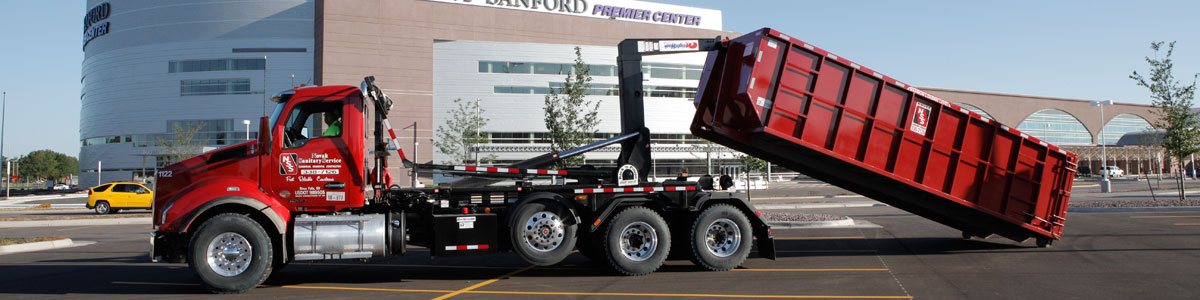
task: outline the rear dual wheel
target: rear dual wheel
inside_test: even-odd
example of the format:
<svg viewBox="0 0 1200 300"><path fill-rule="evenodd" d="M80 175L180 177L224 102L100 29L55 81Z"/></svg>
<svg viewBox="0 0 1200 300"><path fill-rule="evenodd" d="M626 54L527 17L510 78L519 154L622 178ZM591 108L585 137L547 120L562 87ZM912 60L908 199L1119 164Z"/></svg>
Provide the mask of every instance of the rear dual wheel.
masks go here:
<svg viewBox="0 0 1200 300"><path fill-rule="evenodd" d="M622 274L634 276L646 275L655 271L665 262L671 247L671 238L670 231L665 220L656 212L646 207L637 206L624 209L610 220L604 231L606 235L601 240L603 253L611 267Z"/></svg>
<svg viewBox="0 0 1200 300"><path fill-rule="evenodd" d="M692 227L691 238L692 262L707 269L715 271L727 271L739 266L743 263L748 256L751 249L752 229L748 219L741 211L731 205L723 204L717 204L709 207L700 213Z"/></svg>
<svg viewBox="0 0 1200 300"><path fill-rule="evenodd" d="M575 247L577 238L576 234L577 224L568 224L564 218L571 218L572 215L569 210L556 202L544 201L527 201L517 207L513 216L510 220L510 236L514 251L527 262L539 266L547 266L556 264L566 258Z"/></svg>

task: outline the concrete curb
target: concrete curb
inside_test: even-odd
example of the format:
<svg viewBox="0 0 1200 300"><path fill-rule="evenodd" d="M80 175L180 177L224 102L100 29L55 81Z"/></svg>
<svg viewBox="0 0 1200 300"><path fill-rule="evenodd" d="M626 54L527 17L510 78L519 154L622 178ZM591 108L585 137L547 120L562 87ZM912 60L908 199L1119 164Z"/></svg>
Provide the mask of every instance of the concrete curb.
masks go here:
<svg viewBox="0 0 1200 300"><path fill-rule="evenodd" d="M145 217L143 218L117 218L95 219L52 220L13 221L8 221L0 222L0 228L16 228L39 227L54 227L77 226L106 225L151 225L151 218Z"/></svg>
<svg viewBox="0 0 1200 300"><path fill-rule="evenodd" d="M835 227L855 225L855 221L851 218L847 217L846 219L829 221L768 221L768 225L774 229L779 228L816 228Z"/></svg>
<svg viewBox="0 0 1200 300"><path fill-rule="evenodd" d="M777 210L800 209L811 209L834 208L859 208L863 207L886 206L885 204L870 202L864 203L817 203L795 204L757 204L753 206L757 209L766 210Z"/></svg>
<svg viewBox="0 0 1200 300"><path fill-rule="evenodd" d="M1092 212L1159 212L1182 211L1200 211L1200 206L1175 206L1173 207L1072 207L1068 208L1068 212L1079 212L1083 213Z"/></svg>
<svg viewBox="0 0 1200 300"><path fill-rule="evenodd" d="M38 251L59 248L75 246L75 244L70 238L57 240L38 242L18 244L4 246L0 246L0 255L15 253Z"/></svg>

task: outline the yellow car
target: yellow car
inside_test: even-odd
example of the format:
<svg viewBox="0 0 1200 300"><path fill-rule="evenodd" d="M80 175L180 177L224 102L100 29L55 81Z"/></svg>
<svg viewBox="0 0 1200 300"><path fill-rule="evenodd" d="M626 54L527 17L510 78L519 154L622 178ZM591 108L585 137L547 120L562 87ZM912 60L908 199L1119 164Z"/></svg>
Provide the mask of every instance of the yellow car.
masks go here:
<svg viewBox="0 0 1200 300"><path fill-rule="evenodd" d="M153 192L143 184L135 182L114 182L93 187L88 190L88 200L86 207L90 209L94 209L97 214L106 214L118 212L121 209L150 209L153 201Z"/></svg>

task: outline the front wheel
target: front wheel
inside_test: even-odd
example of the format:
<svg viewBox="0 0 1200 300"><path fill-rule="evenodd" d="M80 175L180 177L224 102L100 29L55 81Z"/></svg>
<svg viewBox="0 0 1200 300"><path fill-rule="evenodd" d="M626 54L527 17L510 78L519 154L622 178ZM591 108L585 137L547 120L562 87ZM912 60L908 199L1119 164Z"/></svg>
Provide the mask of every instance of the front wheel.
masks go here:
<svg viewBox="0 0 1200 300"><path fill-rule="evenodd" d="M671 247L671 235L666 222L658 213L645 207L638 206L626 209L614 216L607 226L603 249L610 266L622 274L634 276L646 275L655 271L665 262Z"/></svg>
<svg viewBox="0 0 1200 300"><path fill-rule="evenodd" d="M547 266L556 264L566 258L575 249L577 224L568 225L564 219L571 217L570 211L556 202L529 201L519 205L516 209L510 224L510 236L514 251L526 261L537 266Z"/></svg>
<svg viewBox="0 0 1200 300"><path fill-rule="evenodd" d="M201 280L206 288L215 293L242 293L257 286L266 280L272 272L273 249L270 238L262 226L243 214L227 213L213 217L202 224L190 240L188 261L189 266Z"/></svg>
<svg viewBox="0 0 1200 300"><path fill-rule="evenodd" d="M726 204L717 204L706 209L699 215L694 224L691 233L692 262L712 271L728 271L738 266L745 261L751 249L752 231L751 225L747 217L738 209Z"/></svg>

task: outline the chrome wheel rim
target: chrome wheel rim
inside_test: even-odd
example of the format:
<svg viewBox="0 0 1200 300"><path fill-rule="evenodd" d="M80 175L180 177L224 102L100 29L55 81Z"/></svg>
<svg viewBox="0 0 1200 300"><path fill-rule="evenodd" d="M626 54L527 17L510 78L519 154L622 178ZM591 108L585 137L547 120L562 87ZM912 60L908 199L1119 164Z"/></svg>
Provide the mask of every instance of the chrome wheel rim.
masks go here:
<svg viewBox="0 0 1200 300"><path fill-rule="evenodd" d="M100 203L98 204L97 205L97 212L101 213L105 213L109 212L110 208L108 204L106 203Z"/></svg>
<svg viewBox="0 0 1200 300"><path fill-rule="evenodd" d="M705 242L710 253L718 257L727 257L734 254L740 248L741 236L740 229L736 223L729 219L722 218L715 221L709 225L706 234Z"/></svg>
<svg viewBox="0 0 1200 300"><path fill-rule="evenodd" d="M644 261L650 258L654 254L658 244L658 239L655 229L645 222L633 222L622 229L620 240L620 245L622 253L626 258L635 261Z"/></svg>
<svg viewBox="0 0 1200 300"><path fill-rule="evenodd" d="M557 214L547 211L541 211L532 215L525 223L523 233L525 244L530 248L539 252L548 252L557 249L562 243L564 239L565 227L562 220Z"/></svg>
<svg viewBox="0 0 1200 300"><path fill-rule="evenodd" d="M227 277L236 276L246 271L252 262L253 250L248 240L243 236L237 233L231 232L225 232L214 237L208 246L206 255L208 267L219 275Z"/></svg>

